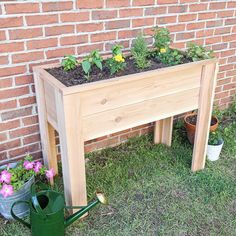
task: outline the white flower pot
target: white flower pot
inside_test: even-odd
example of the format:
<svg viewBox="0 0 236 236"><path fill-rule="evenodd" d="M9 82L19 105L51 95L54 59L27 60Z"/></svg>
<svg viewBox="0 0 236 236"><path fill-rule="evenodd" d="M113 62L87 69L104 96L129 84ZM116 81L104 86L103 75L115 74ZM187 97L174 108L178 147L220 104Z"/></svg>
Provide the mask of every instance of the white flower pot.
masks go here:
<svg viewBox="0 0 236 236"><path fill-rule="evenodd" d="M207 148L207 156L208 160L213 161L215 161L219 159L220 155L224 142L222 140L222 143L218 145L208 145Z"/></svg>

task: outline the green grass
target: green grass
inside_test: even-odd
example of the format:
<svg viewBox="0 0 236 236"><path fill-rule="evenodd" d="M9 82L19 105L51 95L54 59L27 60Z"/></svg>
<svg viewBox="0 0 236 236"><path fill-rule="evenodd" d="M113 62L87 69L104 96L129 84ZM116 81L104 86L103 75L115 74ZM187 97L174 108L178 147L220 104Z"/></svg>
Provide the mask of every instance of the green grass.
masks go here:
<svg viewBox="0 0 236 236"><path fill-rule="evenodd" d="M151 135L132 139L128 143L88 155L89 161L87 165L87 178L89 199L93 197L96 189L104 190L109 199L109 206L99 206L90 211L89 217L81 221L77 221L67 229L67 235L97 235L105 236L152 235L191 236L195 235L226 236L236 235L236 135L236 122L227 122L224 132L225 145L220 160L214 163L207 162L205 170L195 173L190 172L192 148L185 138L185 132L182 125L176 124L174 131L174 140L171 148L161 145L153 145ZM4 224L4 220L0 220L0 235L30 235L30 231L16 222Z"/></svg>

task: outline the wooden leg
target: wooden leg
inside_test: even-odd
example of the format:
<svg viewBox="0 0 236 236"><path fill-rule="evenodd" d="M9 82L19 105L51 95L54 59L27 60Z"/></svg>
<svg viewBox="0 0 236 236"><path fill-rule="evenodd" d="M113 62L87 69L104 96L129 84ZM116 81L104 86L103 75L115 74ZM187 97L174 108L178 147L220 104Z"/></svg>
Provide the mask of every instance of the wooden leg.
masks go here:
<svg viewBox="0 0 236 236"><path fill-rule="evenodd" d="M63 97L59 92L56 96L56 100L58 105L57 108L58 126L60 139L61 151L61 155L63 175L65 197L67 205L80 206L87 205L86 180L85 166L84 147L84 142L83 137L81 120L79 117L81 116L80 112L80 108L79 99L74 99L74 97L69 95ZM74 210L75 213L78 210Z"/></svg>
<svg viewBox="0 0 236 236"><path fill-rule="evenodd" d="M161 143L166 145L171 146L172 138L173 121L173 117L171 117L161 120L155 122L154 133L154 143L157 144Z"/></svg>
<svg viewBox="0 0 236 236"><path fill-rule="evenodd" d="M56 145L55 141L54 128L48 123L46 115L46 107L44 93L44 87L43 80L39 78L38 74L35 73L34 78L35 76L35 86L37 87L37 91L41 91L36 93L37 99L38 108L38 112L40 128L41 141L44 163L49 169L53 168L56 175L58 172L57 158L56 149Z"/></svg>
<svg viewBox="0 0 236 236"><path fill-rule="evenodd" d="M192 171L196 171L199 170L204 169L205 165L206 153L207 146L209 134L210 125L212 113L212 108L214 96L214 92L216 83L216 78L217 70L215 70L215 64L210 64L203 66L201 81L201 85L199 99L199 107L198 114L194 145L192 163Z"/></svg>

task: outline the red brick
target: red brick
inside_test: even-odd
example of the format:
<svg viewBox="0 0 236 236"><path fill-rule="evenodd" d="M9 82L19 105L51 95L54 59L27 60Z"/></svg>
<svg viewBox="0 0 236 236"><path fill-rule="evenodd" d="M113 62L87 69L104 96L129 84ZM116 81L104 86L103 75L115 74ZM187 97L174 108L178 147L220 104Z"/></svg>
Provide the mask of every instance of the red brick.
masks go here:
<svg viewBox="0 0 236 236"><path fill-rule="evenodd" d="M58 15L54 14L49 14L45 15L38 15L26 16L26 21L28 26L40 25L44 25L58 23Z"/></svg>
<svg viewBox="0 0 236 236"><path fill-rule="evenodd" d="M64 26L59 26L47 27L45 28L45 32L46 36L52 36L56 35L67 34L74 33L74 26L72 25L68 25Z"/></svg>
<svg viewBox="0 0 236 236"><path fill-rule="evenodd" d="M38 125L33 125L35 126L30 126L14 130L9 132L10 138L13 138L11 139L15 138L31 134L35 133L39 131L39 129Z"/></svg>
<svg viewBox="0 0 236 236"><path fill-rule="evenodd" d="M139 32L140 34L140 30L134 29L135 30L131 30L119 31L118 34L118 38L120 39L131 38L135 38L138 34Z"/></svg>
<svg viewBox="0 0 236 236"><path fill-rule="evenodd" d="M5 31L0 31L0 41L6 40L6 38Z"/></svg>
<svg viewBox="0 0 236 236"><path fill-rule="evenodd" d="M121 142L123 142L129 139L130 138L135 137L140 135L140 130L135 130L137 131L132 131L128 133L121 135L120 138Z"/></svg>
<svg viewBox="0 0 236 236"><path fill-rule="evenodd" d="M31 29L22 29L10 30L9 35L10 33L10 39L14 40L17 39L23 39L34 38L38 37L43 36L43 33L42 28L35 28Z"/></svg>
<svg viewBox="0 0 236 236"><path fill-rule="evenodd" d="M177 24L179 25L174 25L168 26L168 30L171 32L178 32L186 30L185 29L185 24Z"/></svg>
<svg viewBox="0 0 236 236"><path fill-rule="evenodd" d="M133 19L132 22L132 26L134 27L149 26L153 26L154 24L154 22L155 18L142 18L138 19Z"/></svg>
<svg viewBox="0 0 236 236"><path fill-rule="evenodd" d="M22 144L21 143L20 139L16 139L18 140L15 140L7 142L0 144L0 151L4 151L14 148L18 147Z"/></svg>
<svg viewBox="0 0 236 236"><path fill-rule="evenodd" d="M17 104L17 101L15 100L9 100L11 101L1 102L0 100L0 109L1 111L10 109L15 108L16 108Z"/></svg>
<svg viewBox="0 0 236 236"><path fill-rule="evenodd" d="M18 27L23 25L23 18L21 17L10 17L6 18L0 18L0 28L5 28Z"/></svg>
<svg viewBox="0 0 236 236"><path fill-rule="evenodd" d="M228 96L229 92L228 91L224 91L224 92L217 93L215 96L215 99L223 98Z"/></svg>
<svg viewBox="0 0 236 236"><path fill-rule="evenodd" d="M174 4L178 3L178 0L157 0L157 4Z"/></svg>
<svg viewBox="0 0 236 236"><path fill-rule="evenodd" d="M215 37L207 38L206 37L205 42L208 46L208 44L212 44L221 43L221 37L217 36Z"/></svg>
<svg viewBox="0 0 236 236"><path fill-rule="evenodd" d="M7 158L7 152L0 152L0 160L5 161Z"/></svg>
<svg viewBox="0 0 236 236"><path fill-rule="evenodd" d="M182 13L187 11L187 5L179 5L177 6L169 6L168 9L168 13Z"/></svg>
<svg viewBox="0 0 236 236"><path fill-rule="evenodd" d="M109 42L105 43L105 51L109 51L110 52L111 51L113 46L114 46L114 43L112 42ZM126 41L119 41L117 42L118 44L123 46L124 48L128 48L130 43L129 40L124 40Z"/></svg>
<svg viewBox="0 0 236 236"><path fill-rule="evenodd" d="M225 21L225 25L236 25L236 18L231 18L233 19L226 19Z"/></svg>
<svg viewBox="0 0 236 236"><path fill-rule="evenodd" d="M36 99L33 95L33 98L32 96L30 97L19 99L19 102L21 107L24 106L32 104L35 104L36 103Z"/></svg>
<svg viewBox="0 0 236 236"><path fill-rule="evenodd" d="M199 22L197 23L193 23L187 24L187 28L186 26L187 30L188 30L203 29L205 25L205 22Z"/></svg>
<svg viewBox="0 0 236 236"><path fill-rule="evenodd" d="M236 34L229 34L231 35L222 36L222 38L223 42L227 42L236 40Z"/></svg>
<svg viewBox="0 0 236 236"><path fill-rule="evenodd" d="M61 48L53 50L49 50L46 52L46 56L49 60L51 58L62 57L68 54L73 54L71 55L75 54L75 49L73 48Z"/></svg>
<svg viewBox="0 0 236 236"><path fill-rule="evenodd" d="M62 1L64 2L60 1L61 2L56 1L58 2L43 2L42 4L42 8L44 12L62 11L68 10L72 10L73 6L73 2L71 1Z"/></svg>
<svg viewBox="0 0 236 236"><path fill-rule="evenodd" d="M2 90L0 94L0 99L4 99L14 97L21 96L29 93L29 87L27 86L23 87L10 89Z"/></svg>
<svg viewBox="0 0 236 236"><path fill-rule="evenodd" d="M196 32L196 37L199 38L204 37L213 36L214 32L214 30L212 29L206 29L202 30Z"/></svg>
<svg viewBox="0 0 236 236"><path fill-rule="evenodd" d="M230 64L232 65L225 65L221 66L220 64L219 69L220 72L225 71L231 70L234 69L234 65Z"/></svg>
<svg viewBox="0 0 236 236"><path fill-rule="evenodd" d="M0 87L1 89L5 88L13 86L12 85L12 79L10 78L6 78L8 79L0 79Z"/></svg>
<svg viewBox="0 0 236 236"><path fill-rule="evenodd" d="M29 116L31 117L26 117L22 119L23 124L25 125L23 126L27 126L31 125L39 123L38 122L38 116Z"/></svg>
<svg viewBox="0 0 236 236"><path fill-rule="evenodd" d="M222 18L233 17L234 13L234 11L232 10L230 11L217 11L217 18Z"/></svg>
<svg viewBox="0 0 236 236"><path fill-rule="evenodd" d="M227 8L236 8L236 2L234 1L229 1L227 5Z"/></svg>
<svg viewBox="0 0 236 236"><path fill-rule="evenodd" d="M24 76L19 76L15 78L15 84L18 85L24 85L33 83L33 76L31 75L22 75Z"/></svg>
<svg viewBox="0 0 236 236"><path fill-rule="evenodd" d="M194 34L195 36L194 32L188 32L184 33L180 33L176 34L176 39L178 40L182 40L194 38Z"/></svg>
<svg viewBox="0 0 236 236"><path fill-rule="evenodd" d="M74 12L76 13L69 12L71 13L65 13L61 14L61 21L64 22L77 22L88 21L89 19L89 12Z"/></svg>
<svg viewBox="0 0 236 236"><path fill-rule="evenodd" d="M102 8L103 6L103 0L95 0L97 1L91 0L77 0L77 7L80 8L87 9L91 9Z"/></svg>
<svg viewBox="0 0 236 236"><path fill-rule="evenodd" d="M234 57L229 57L227 61L229 63L235 63L236 61L236 56L232 56Z"/></svg>
<svg viewBox="0 0 236 236"><path fill-rule="evenodd" d="M231 83L223 86L223 90L231 90L236 88L236 83Z"/></svg>
<svg viewBox="0 0 236 236"><path fill-rule="evenodd" d="M99 31L103 29L103 23L89 23L85 24L79 24L76 26L77 30L77 33L84 32L92 32Z"/></svg>
<svg viewBox="0 0 236 236"><path fill-rule="evenodd" d="M130 6L130 0L106 0L106 7L110 8L117 7L125 7Z"/></svg>
<svg viewBox="0 0 236 236"><path fill-rule="evenodd" d="M229 34L231 31L231 27L225 27L225 26L221 28L216 28L215 31L215 35Z"/></svg>
<svg viewBox="0 0 236 236"><path fill-rule="evenodd" d="M213 3L210 3L209 8L210 10L214 10L225 9L226 6L226 2L217 2Z"/></svg>
<svg viewBox="0 0 236 236"><path fill-rule="evenodd" d="M154 5L155 4L155 0L133 0L133 1L132 5L135 6L143 6Z"/></svg>
<svg viewBox="0 0 236 236"><path fill-rule="evenodd" d="M6 133L0 133L0 142L2 142L7 140L7 136ZM0 151L2 151L1 149Z"/></svg>
<svg viewBox="0 0 236 236"><path fill-rule="evenodd" d="M102 10L100 11L93 11L92 14L92 19L95 20L111 19L113 19L117 17L117 10Z"/></svg>
<svg viewBox="0 0 236 236"><path fill-rule="evenodd" d="M233 76L236 76L236 70L230 70L232 71L227 71L226 74L226 76L231 76L229 77ZM234 55L236 54L231 54Z"/></svg>
<svg viewBox="0 0 236 236"><path fill-rule="evenodd" d="M73 45L85 43L88 43L88 36L86 35L80 35L76 36L71 36L63 37L60 39L60 43L62 46L67 45Z"/></svg>
<svg viewBox="0 0 236 236"><path fill-rule="evenodd" d="M77 49L77 53L80 54L88 53L94 50L97 50L102 51L103 49L103 43L99 43L97 44L87 45L83 46L79 46Z"/></svg>
<svg viewBox="0 0 236 236"><path fill-rule="evenodd" d="M120 17L131 17L138 16L142 16L143 12L143 9L137 8L133 8L129 9L120 9L119 12Z"/></svg>
<svg viewBox="0 0 236 236"><path fill-rule="evenodd" d="M201 20L212 19L216 17L216 13L214 12L207 12L205 13L199 13L198 15L198 19Z"/></svg>
<svg viewBox="0 0 236 236"><path fill-rule="evenodd" d="M190 12L197 12L207 10L207 4L202 3L200 4L193 4L189 5L189 8Z"/></svg>
<svg viewBox="0 0 236 236"><path fill-rule="evenodd" d="M37 143L38 144L33 144L28 146L24 146L24 147L9 151L9 157L11 158L19 156L24 156L29 153L35 152L39 150L39 144Z"/></svg>
<svg viewBox="0 0 236 236"><path fill-rule="evenodd" d="M13 63L28 62L35 61L39 60L44 59L44 53L42 52L34 51L36 52L22 53L12 55L12 59Z"/></svg>
<svg viewBox="0 0 236 236"><path fill-rule="evenodd" d="M178 22L183 22L192 21L196 20L197 16L197 14L187 14L183 15L179 15L178 20L180 21Z"/></svg>
<svg viewBox="0 0 236 236"><path fill-rule="evenodd" d="M34 62L29 64L29 72L32 73L33 71L33 67L43 65L58 63L60 62L59 59L53 59L55 60L46 61L38 62ZM32 92L36 92L35 91L34 85L31 85Z"/></svg>
<svg viewBox="0 0 236 236"><path fill-rule="evenodd" d="M18 117L28 116L32 114L32 107L28 107L26 108L22 108L17 110L7 111L9 112L4 112L1 114L2 120L2 121L6 121L11 119L20 118Z"/></svg>
<svg viewBox="0 0 236 236"><path fill-rule="evenodd" d="M14 14L31 13L35 13L39 12L39 4L37 3L18 3L14 4L5 4L5 9L7 14Z"/></svg>
<svg viewBox="0 0 236 236"><path fill-rule="evenodd" d="M0 131L5 131L10 130L15 128L20 127L20 120L12 120L14 121L5 122L1 122L0 125Z"/></svg>
<svg viewBox="0 0 236 236"><path fill-rule="evenodd" d="M27 48L28 50L37 49L47 48L52 47L56 47L58 46L58 42L57 38L50 38L48 39L33 40L29 41L26 42Z"/></svg>
<svg viewBox="0 0 236 236"><path fill-rule="evenodd" d="M40 135L38 134L33 134L35 135L31 135L23 138L23 143L24 145L33 143L41 141L40 140Z"/></svg>
<svg viewBox="0 0 236 236"><path fill-rule="evenodd" d="M0 44L0 53L2 53L15 52L24 50L24 43L22 42L15 42L13 43L8 43Z"/></svg>
<svg viewBox="0 0 236 236"><path fill-rule="evenodd" d="M24 66L13 66L15 67L10 67L0 68L0 77L9 76L14 75L21 74L25 73L26 69L26 67Z"/></svg>
<svg viewBox="0 0 236 236"><path fill-rule="evenodd" d="M222 85L230 83L231 79L232 78L228 78L220 80L217 81L217 85Z"/></svg>
<svg viewBox="0 0 236 236"><path fill-rule="evenodd" d="M115 40L116 38L116 32L109 32L105 33L99 33L91 35L91 41L93 42L106 41L111 40Z"/></svg>
<svg viewBox="0 0 236 236"><path fill-rule="evenodd" d="M162 14L166 14L167 10L167 7L148 7L150 8L146 8L145 11L145 16L158 15ZM129 11L130 10L127 10L127 15Z"/></svg>
<svg viewBox="0 0 236 236"><path fill-rule="evenodd" d="M157 24L165 24L172 23L176 23L176 21L177 17L175 16L168 16L166 17L157 17Z"/></svg>
<svg viewBox="0 0 236 236"><path fill-rule="evenodd" d="M207 21L206 23L206 27L208 28L215 27L223 26L223 20L215 20L211 21Z"/></svg>
<svg viewBox="0 0 236 236"><path fill-rule="evenodd" d="M105 27L105 29L114 29L129 28L130 26L130 20L117 20L115 21L110 21L106 22Z"/></svg>
<svg viewBox="0 0 236 236"><path fill-rule="evenodd" d="M8 56L0 56L0 65L5 65L9 63Z"/></svg>

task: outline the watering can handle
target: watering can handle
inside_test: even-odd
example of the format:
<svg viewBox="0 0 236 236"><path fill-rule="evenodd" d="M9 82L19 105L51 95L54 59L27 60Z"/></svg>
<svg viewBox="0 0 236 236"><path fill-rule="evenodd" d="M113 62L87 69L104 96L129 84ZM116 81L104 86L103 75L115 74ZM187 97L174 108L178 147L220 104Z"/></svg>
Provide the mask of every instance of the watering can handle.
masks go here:
<svg viewBox="0 0 236 236"><path fill-rule="evenodd" d="M43 219L46 219L47 217L47 216L43 211L38 201L36 193L36 189L35 184L32 184L31 187L31 197L32 203L36 211L40 214Z"/></svg>
<svg viewBox="0 0 236 236"><path fill-rule="evenodd" d="M26 226L26 227L31 228L30 224L21 219L17 216L15 214L13 210L13 209L15 206L16 205L24 203L25 204L29 205L29 202L27 201L18 201L14 203L13 204L11 208L11 214L14 219L20 222Z"/></svg>

